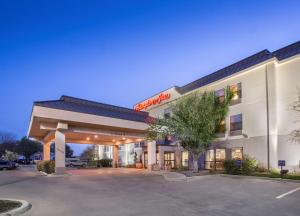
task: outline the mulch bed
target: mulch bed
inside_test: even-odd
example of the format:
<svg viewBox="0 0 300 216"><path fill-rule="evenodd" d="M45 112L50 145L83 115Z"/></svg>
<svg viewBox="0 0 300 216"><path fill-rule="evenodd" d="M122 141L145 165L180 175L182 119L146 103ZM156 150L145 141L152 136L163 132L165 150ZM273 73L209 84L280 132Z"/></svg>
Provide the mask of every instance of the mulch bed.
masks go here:
<svg viewBox="0 0 300 216"><path fill-rule="evenodd" d="M0 213L3 213L19 207L23 204L22 203L17 201L5 200L0 200Z"/></svg>

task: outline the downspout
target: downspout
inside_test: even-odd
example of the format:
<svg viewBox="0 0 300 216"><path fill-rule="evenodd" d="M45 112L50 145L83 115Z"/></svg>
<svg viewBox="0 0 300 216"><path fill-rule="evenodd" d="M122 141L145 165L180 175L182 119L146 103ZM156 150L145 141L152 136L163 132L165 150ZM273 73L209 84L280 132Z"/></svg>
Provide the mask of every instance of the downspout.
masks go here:
<svg viewBox="0 0 300 216"><path fill-rule="evenodd" d="M270 169L270 139L269 135L270 137L269 124L269 97L268 80L268 74L267 65L266 63L265 69L265 73L266 89L266 111L267 119L266 117L267 121L267 167L269 171Z"/></svg>

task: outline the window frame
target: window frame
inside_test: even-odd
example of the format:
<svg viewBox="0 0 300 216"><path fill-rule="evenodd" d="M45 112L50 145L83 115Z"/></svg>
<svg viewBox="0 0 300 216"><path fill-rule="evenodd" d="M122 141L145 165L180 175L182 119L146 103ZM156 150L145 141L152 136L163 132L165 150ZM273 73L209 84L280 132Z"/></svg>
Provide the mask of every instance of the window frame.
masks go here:
<svg viewBox="0 0 300 216"><path fill-rule="evenodd" d="M232 115L230 117L230 135L233 136L238 135L242 135L243 125L243 115L241 112L240 114ZM240 117L241 121L236 122L232 122L232 120L235 116L236 117L238 116L242 116ZM234 124L240 124L240 126L234 126Z"/></svg>
<svg viewBox="0 0 300 216"><path fill-rule="evenodd" d="M232 92L232 88L235 88L236 86L237 90L233 93L237 93L236 94L238 98L234 99L231 100L230 105L231 107L231 105L235 105L241 103L242 99L242 85L240 81L239 83L233 84L229 86L229 88Z"/></svg>

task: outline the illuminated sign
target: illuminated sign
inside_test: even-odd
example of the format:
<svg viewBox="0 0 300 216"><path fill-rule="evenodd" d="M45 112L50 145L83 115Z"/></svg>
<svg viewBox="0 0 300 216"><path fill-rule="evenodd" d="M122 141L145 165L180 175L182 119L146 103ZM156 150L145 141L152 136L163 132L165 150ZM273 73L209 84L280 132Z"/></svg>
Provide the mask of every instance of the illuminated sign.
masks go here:
<svg viewBox="0 0 300 216"><path fill-rule="evenodd" d="M170 93L161 93L160 95L155 98L151 99L148 100L142 103L137 104L134 108L137 112L138 111L144 110L151 106L159 104L163 101L170 99L171 95Z"/></svg>

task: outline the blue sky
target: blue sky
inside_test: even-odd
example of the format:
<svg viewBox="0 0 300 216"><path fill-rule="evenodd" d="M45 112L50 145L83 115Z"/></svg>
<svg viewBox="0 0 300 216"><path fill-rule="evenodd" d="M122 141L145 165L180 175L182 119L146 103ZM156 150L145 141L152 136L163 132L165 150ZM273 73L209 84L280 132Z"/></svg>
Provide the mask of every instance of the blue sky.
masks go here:
<svg viewBox="0 0 300 216"><path fill-rule="evenodd" d="M135 103L171 86L185 84L266 48L272 51L299 40L300 36L300 24L299 1L266 1L232 1L228 0L186 1L169 0L159 1L154 0L118 1L88 1L62 1L23 1L5 0L0 2L0 93L0 131L10 132L20 137L26 134L33 101L56 99L63 94L132 108Z"/></svg>

